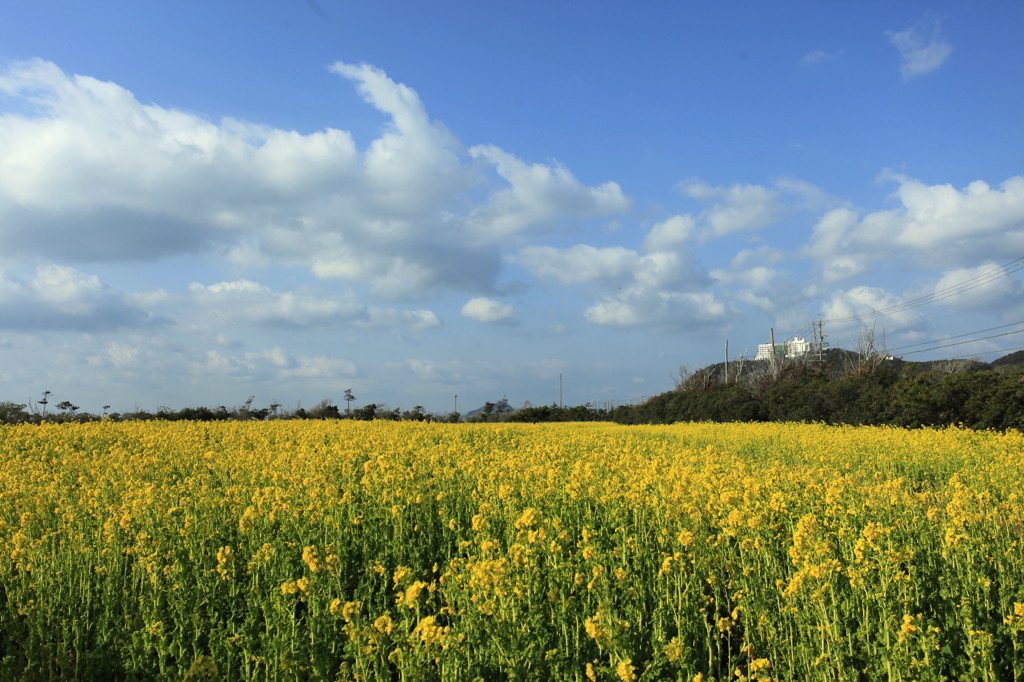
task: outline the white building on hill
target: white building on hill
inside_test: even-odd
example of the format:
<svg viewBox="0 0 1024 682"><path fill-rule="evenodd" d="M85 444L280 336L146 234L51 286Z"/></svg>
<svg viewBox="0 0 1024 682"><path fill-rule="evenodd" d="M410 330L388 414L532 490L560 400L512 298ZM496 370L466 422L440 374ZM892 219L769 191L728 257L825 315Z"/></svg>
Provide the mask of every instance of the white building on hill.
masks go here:
<svg viewBox="0 0 1024 682"><path fill-rule="evenodd" d="M803 338L795 337L795 338L782 344L775 344L776 353L787 358L793 358L800 357L811 351L812 344ZM757 354L754 360L763 360L770 359L772 355L772 344L768 343L764 344L759 344Z"/></svg>

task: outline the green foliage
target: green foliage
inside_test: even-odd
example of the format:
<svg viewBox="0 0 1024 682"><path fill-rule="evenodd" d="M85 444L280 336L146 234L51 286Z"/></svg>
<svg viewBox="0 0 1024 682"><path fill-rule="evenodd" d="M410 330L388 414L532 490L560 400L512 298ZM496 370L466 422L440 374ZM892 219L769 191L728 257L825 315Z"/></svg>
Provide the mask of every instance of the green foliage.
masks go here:
<svg viewBox="0 0 1024 682"><path fill-rule="evenodd" d="M32 416L25 410L26 404L19 404L9 401L4 401L0 403L0 423L13 424L28 422Z"/></svg>
<svg viewBox="0 0 1024 682"><path fill-rule="evenodd" d="M616 409L612 414L614 420L625 424L691 421L784 421L863 425L893 425L907 427L958 425L981 429L1024 429L1024 382L1020 373L987 369L955 373L932 369L923 372L907 368L901 374L880 366L871 372L853 372L836 378L814 371L793 371L772 381L762 377L748 385L714 383L699 391L679 390L658 396L641 405Z"/></svg>
<svg viewBox="0 0 1024 682"><path fill-rule="evenodd" d="M337 419L341 418L341 414L339 408L330 401L325 399L310 410L308 416L313 419Z"/></svg>

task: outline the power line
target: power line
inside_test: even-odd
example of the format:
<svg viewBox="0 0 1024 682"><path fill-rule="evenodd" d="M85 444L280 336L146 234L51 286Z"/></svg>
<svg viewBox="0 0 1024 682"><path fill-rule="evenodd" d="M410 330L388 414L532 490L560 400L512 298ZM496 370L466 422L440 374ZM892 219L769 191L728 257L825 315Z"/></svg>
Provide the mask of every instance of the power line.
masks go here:
<svg viewBox="0 0 1024 682"><path fill-rule="evenodd" d="M1003 292L1014 287L1016 283L1010 279L1007 283L986 291L982 294L963 299L949 306L946 313L939 315L929 315L927 319L928 323L954 316L961 315L963 310L969 307L977 308L981 302L988 301L1001 296ZM901 324L886 327L886 332L893 333L912 328L920 324L921 320L912 320Z"/></svg>
<svg viewBox="0 0 1024 682"><path fill-rule="evenodd" d="M945 348L962 345L979 341L1016 334L1020 333L1024 333L1024 329L977 338L939 346L903 353L900 356L919 353Z"/></svg>
<svg viewBox="0 0 1024 682"><path fill-rule="evenodd" d="M941 342L973 335L1017 325L1024 324L1024 320L1016 322L989 328L947 337L942 339L938 339L901 346L887 349L889 352L893 351Z"/></svg>
<svg viewBox="0 0 1024 682"><path fill-rule="evenodd" d="M972 354L977 356L998 353L1009 354L1024 350L1024 347L1017 347L1019 348L1003 349L999 349L997 350L985 351Z"/></svg>
<svg viewBox="0 0 1024 682"><path fill-rule="evenodd" d="M942 300L984 285L1011 273L1024 268L1024 257L1019 257L990 271L977 275L958 284L881 309L874 310L870 313L865 313L823 320L827 323L836 323L858 321L881 315L889 315L919 307Z"/></svg>

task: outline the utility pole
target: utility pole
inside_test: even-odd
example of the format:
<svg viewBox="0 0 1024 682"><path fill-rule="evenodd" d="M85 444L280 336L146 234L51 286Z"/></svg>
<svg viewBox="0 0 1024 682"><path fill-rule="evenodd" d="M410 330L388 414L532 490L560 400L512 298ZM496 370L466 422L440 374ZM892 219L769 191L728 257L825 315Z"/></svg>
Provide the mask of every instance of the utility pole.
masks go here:
<svg viewBox="0 0 1024 682"><path fill-rule="evenodd" d="M819 314L819 318L816 322L812 322L812 325L816 328L818 359L819 365L823 363L823 352L825 348L825 336L823 332L823 327L824 323Z"/></svg>
<svg viewBox="0 0 1024 682"><path fill-rule="evenodd" d="M458 413L458 394L454 394L454 404L455 410L454 408L455 413Z"/></svg>
<svg viewBox="0 0 1024 682"><path fill-rule="evenodd" d="M774 331L773 326L770 330L770 338L771 354L774 359L775 354L775 350Z"/></svg>
<svg viewBox="0 0 1024 682"><path fill-rule="evenodd" d="M728 339L725 339L725 357L724 374L725 384L728 385L729 379L729 348Z"/></svg>

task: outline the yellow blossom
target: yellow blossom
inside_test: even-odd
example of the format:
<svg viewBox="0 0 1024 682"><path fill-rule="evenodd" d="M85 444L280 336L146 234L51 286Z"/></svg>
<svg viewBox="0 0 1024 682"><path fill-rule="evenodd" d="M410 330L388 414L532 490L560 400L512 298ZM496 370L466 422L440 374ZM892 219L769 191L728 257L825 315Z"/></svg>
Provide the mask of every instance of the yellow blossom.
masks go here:
<svg viewBox="0 0 1024 682"><path fill-rule="evenodd" d="M637 678L635 671L635 666L632 665L631 659L624 659L617 664L616 671L618 678L624 682L634 682Z"/></svg>

